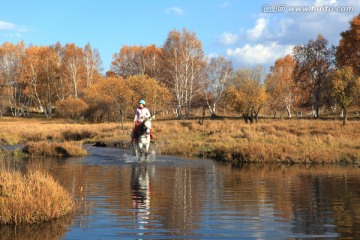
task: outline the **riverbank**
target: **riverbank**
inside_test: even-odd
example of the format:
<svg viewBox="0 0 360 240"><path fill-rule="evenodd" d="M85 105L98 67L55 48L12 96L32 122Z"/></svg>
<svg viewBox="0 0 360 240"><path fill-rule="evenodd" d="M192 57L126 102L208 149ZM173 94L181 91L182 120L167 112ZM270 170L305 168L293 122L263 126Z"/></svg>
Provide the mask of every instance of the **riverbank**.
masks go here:
<svg viewBox="0 0 360 240"><path fill-rule="evenodd" d="M301 120L297 119L289 120L260 120L258 124L247 125L240 119L233 120L205 120L202 125L196 120L159 120L153 121L153 129L156 140L156 149L158 154L176 155L186 157L204 157L233 163L250 162L307 163L321 163L360 164L360 121L350 121L345 127L339 120ZM131 122L125 123L123 131L119 123L84 124L73 124L67 123L63 120L25 119L2 118L0 128L0 141L4 144L14 144L41 141L79 141L83 143L117 143L124 146L128 143L132 126Z"/></svg>

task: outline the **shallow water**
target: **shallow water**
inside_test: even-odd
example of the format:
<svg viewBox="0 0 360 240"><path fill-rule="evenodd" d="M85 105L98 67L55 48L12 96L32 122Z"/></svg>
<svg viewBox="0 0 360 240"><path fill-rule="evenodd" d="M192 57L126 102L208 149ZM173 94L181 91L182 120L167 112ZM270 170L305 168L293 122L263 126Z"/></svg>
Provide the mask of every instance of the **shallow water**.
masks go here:
<svg viewBox="0 0 360 240"><path fill-rule="evenodd" d="M355 167L323 166L310 167L306 166L261 166L249 165L237 168L207 160L192 160L166 156L158 156L140 164L128 151L115 148L102 148L88 147L89 156L81 158L31 160L28 164L39 165L49 170L55 178L79 200L83 202L81 212L70 220L66 220L62 226L54 225L59 229L58 234L49 238L48 232L53 230L55 226L39 226L40 229L50 229L49 231L27 231L24 236L34 239L184 239L351 239L360 239L360 169ZM22 230L18 230L16 236L7 228L1 228L0 236L13 236L12 239L21 239ZM36 236L30 233L36 232Z"/></svg>

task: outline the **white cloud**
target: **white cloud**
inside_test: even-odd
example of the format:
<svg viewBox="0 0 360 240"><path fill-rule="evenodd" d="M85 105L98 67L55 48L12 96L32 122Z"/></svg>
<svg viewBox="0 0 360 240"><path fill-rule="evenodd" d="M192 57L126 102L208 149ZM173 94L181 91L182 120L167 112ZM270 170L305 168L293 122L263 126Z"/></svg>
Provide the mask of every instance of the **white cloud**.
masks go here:
<svg viewBox="0 0 360 240"><path fill-rule="evenodd" d="M232 48L227 49L226 53L229 57L234 58L238 62L243 65L259 65L257 64L266 65L270 65L274 63L277 58L283 57L287 54L290 54L294 45L281 45L276 42L268 42L263 44L254 44L256 45L247 44L242 47L234 48L236 49L230 49Z"/></svg>
<svg viewBox="0 0 360 240"><path fill-rule="evenodd" d="M262 17L258 19L257 18L256 24L254 28L248 30L247 33L248 38L252 40L255 40L259 38L264 34L264 29L265 31L268 25L269 21L269 20Z"/></svg>
<svg viewBox="0 0 360 240"><path fill-rule="evenodd" d="M181 8L177 7L173 6L175 7L173 7L166 9L165 13L168 14L173 14L179 16L183 15L184 12L183 11Z"/></svg>
<svg viewBox="0 0 360 240"><path fill-rule="evenodd" d="M239 35L226 32L225 32L219 36L218 40L221 44L226 45L232 45L236 43L239 39L240 38Z"/></svg>
<svg viewBox="0 0 360 240"><path fill-rule="evenodd" d="M224 2L219 5L221 8L226 8L230 6L230 3L227 1Z"/></svg>
<svg viewBox="0 0 360 240"><path fill-rule="evenodd" d="M3 21L0 21L0 30L12 30L16 29L16 25L15 24Z"/></svg>
<svg viewBox="0 0 360 240"><path fill-rule="evenodd" d="M3 21L0 20L0 30L4 31L5 32L4 35L11 38L16 37L20 38L24 32L28 32L29 30L27 27L23 26L18 26L14 24L9 22Z"/></svg>

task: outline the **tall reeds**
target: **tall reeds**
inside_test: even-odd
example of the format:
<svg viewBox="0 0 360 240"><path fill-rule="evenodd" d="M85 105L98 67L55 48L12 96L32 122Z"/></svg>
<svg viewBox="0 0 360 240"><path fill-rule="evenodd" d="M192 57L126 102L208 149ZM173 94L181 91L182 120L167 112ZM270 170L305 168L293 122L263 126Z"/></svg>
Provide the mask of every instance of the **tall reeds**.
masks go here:
<svg viewBox="0 0 360 240"><path fill-rule="evenodd" d="M17 171L5 169L1 169L0 174L0 225L10 225L27 224L45 222L50 220L59 218L74 211L74 202L71 197L51 176L44 172L37 170L33 170L24 175Z"/></svg>

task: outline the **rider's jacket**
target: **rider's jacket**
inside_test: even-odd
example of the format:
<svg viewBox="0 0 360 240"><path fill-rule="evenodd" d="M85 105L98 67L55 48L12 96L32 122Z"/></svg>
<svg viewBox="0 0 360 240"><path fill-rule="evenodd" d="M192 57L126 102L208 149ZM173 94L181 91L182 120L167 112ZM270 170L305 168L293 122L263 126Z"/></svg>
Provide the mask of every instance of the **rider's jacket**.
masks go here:
<svg viewBox="0 0 360 240"><path fill-rule="evenodd" d="M138 122L136 121L142 122L146 119L144 118L149 118L151 116L150 112L148 108L144 107L145 108L137 108L135 114L134 122Z"/></svg>

